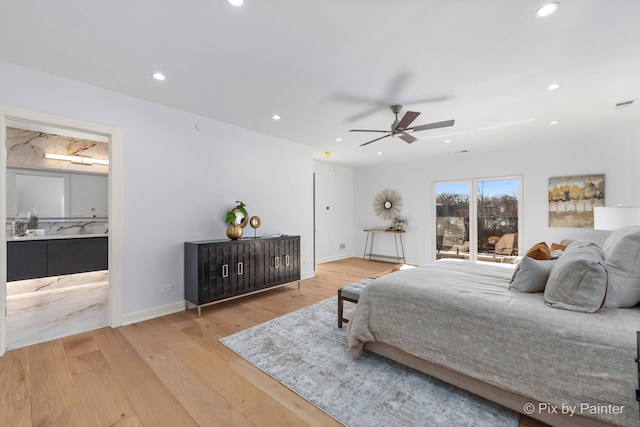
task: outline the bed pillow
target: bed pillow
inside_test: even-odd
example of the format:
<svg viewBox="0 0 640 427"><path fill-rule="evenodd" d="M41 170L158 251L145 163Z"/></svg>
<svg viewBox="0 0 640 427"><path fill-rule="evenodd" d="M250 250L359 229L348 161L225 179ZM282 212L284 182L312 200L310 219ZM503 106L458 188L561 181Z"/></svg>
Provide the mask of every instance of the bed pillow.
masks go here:
<svg viewBox="0 0 640 427"><path fill-rule="evenodd" d="M545 242L540 242L531 247L526 253L525 256L538 260L551 260L551 252L549 248Z"/></svg>
<svg viewBox="0 0 640 427"><path fill-rule="evenodd" d="M640 300L640 226L628 226L615 231L606 239L602 246L605 256L605 265L609 276L608 291L605 306L614 308L635 306Z"/></svg>
<svg viewBox="0 0 640 427"><path fill-rule="evenodd" d="M596 243L584 240L577 240L568 245L562 256L552 265L544 293L545 302L552 307L581 312L596 312L604 306L607 290L607 271L605 267L604 252Z"/></svg>
<svg viewBox="0 0 640 427"><path fill-rule="evenodd" d="M551 268L555 260L539 260L525 256L518 265L515 270L509 286L509 290L514 290L522 292L540 292L544 291Z"/></svg>
<svg viewBox="0 0 640 427"><path fill-rule="evenodd" d="M566 246L561 244L553 243L550 245L551 259L556 259L560 257L566 248Z"/></svg>

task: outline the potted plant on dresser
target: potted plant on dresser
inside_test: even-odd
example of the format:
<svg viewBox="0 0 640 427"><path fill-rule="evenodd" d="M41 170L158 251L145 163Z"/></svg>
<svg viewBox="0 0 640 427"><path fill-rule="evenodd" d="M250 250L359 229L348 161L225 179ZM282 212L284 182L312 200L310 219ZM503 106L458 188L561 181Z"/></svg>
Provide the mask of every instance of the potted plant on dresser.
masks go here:
<svg viewBox="0 0 640 427"><path fill-rule="evenodd" d="M226 213L225 222L230 223L230 224L226 231L227 236L232 240L236 240L242 237L243 230L242 229L246 224L248 220L248 214L246 210L244 202L240 201L236 201L237 205L236 207Z"/></svg>

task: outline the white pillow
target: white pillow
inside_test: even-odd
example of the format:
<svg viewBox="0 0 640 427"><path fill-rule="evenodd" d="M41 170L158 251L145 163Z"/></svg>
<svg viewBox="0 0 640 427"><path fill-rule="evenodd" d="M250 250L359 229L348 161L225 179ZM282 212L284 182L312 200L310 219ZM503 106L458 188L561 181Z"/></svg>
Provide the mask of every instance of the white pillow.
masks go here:
<svg viewBox="0 0 640 427"><path fill-rule="evenodd" d="M556 260L538 260L525 256L517 266L509 286L509 290L516 290L522 292L540 292L544 291L551 268L555 261Z"/></svg>
<svg viewBox="0 0 640 427"><path fill-rule="evenodd" d="M602 246L605 256L605 266L609 274L607 295L605 306L614 308L635 306L640 300L640 226L628 226L615 231L606 239Z"/></svg>

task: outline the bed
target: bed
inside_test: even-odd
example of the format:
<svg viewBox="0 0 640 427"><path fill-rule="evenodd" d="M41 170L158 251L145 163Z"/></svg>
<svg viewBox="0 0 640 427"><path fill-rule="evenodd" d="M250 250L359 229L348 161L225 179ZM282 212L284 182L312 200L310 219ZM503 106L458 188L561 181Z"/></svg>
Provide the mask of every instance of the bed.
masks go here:
<svg viewBox="0 0 640 427"><path fill-rule="evenodd" d="M525 256L520 266L495 263L478 263L466 260L442 259L424 266L400 271L374 280L363 291L348 327L349 352L357 358L366 350L383 355L549 424L559 426L640 426L638 403L635 399L638 379L636 336L640 326L640 228L617 231L601 247L592 242L580 241L572 243L557 260L536 260L535 265L546 272L542 289L515 290L513 282L518 275L524 276L524 265L532 262ZM576 276L581 283L575 287Z"/></svg>

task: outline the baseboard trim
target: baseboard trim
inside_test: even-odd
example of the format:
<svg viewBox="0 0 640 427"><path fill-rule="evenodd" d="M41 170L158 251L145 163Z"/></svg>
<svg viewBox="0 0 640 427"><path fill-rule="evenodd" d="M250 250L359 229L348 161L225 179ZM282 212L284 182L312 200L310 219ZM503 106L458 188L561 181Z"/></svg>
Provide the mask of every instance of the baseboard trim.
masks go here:
<svg viewBox="0 0 640 427"><path fill-rule="evenodd" d="M359 255L351 254L346 254L348 255L343 255L327 257L322 258L317 260L317 264L321 264L331 262L338 261L344 259L356 257L359 257Z"/></svg>
<svg viewBox="0 0 640 427"><path fill-rule="evenodd" d="M121 326L125 326L168 315L183 311L185 312L186 306L184 301L180 301L171 304L130 314L122 315L122 322Z"/></svg>
<svg viewBox="0 0 640 427"><path fill-rule="evenodd" d="M307 272L302 275L300 280L303 280L311 278L316 277L316 275L314 271L309 271L311 272Z"/></svg>

